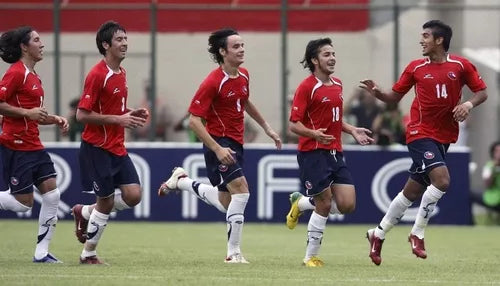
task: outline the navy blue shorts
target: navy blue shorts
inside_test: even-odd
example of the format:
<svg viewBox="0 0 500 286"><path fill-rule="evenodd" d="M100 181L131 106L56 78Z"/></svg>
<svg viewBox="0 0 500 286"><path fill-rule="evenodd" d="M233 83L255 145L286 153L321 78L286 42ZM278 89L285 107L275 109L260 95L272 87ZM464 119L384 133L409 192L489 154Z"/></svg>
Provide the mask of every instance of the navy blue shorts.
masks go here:
<svg viewBox="0 0 500 286"><path fill-rule="evenodd" d="M243 146L239 142L227 137L218 137L212 136L219 145L223 147L227 147L236 152L233 156L235 157L237 163L230 165L222 164L218 159L215 153L204 145L203 146L205 160L207 173L207 176L213 186L218 186L219 191L229 192L226 185L235 179L244 176L242 168L244 163L243 152Z"/></svg>
<svg viewBox="0 0 500 286"><path fill-rule="evenodd" d="M5 183L9 182L8 185L12 194L27 194L33 192L33 185L37 186L46 180L57 176L51 159L46 150L30 151L18 151L10 149L4 146L0 146L0 150L3 164L3 178Z"/></svg>
<svg viewBox="0 0 500 286"><path fill-rule="evenodd" d="M344 184L353 185L353 180L351 174L344 161L343 153L323 149L313 150L314 151L299 152L297 156L300 172L301 185L305 187L305 194L310 197L321 193L332 184Z"/></svg>
<svg viewBox="0 0 500 286"><path fill-rule="evenodd" d="M445 157L450 144L443 144L431 139L423 138L425 139L419 139L412 142L407 145L409 152L413 162L409 170L412 179L424 186L430 186L430 179L428 175L431 170L437 167L446 165L445 161Z"/></svg>
<svg viewBox="0 0 500 286"><path fill-rule="evenodd" d="M80 170L81 176L81 180L84 192L93 192L99 197L103 198L108 197L114 193L115 189L122 185L133 184L140 184L137 172L133 163L128 155L122 156L118 156L102 148L96 147L82 140L79 155Z"/></svg>

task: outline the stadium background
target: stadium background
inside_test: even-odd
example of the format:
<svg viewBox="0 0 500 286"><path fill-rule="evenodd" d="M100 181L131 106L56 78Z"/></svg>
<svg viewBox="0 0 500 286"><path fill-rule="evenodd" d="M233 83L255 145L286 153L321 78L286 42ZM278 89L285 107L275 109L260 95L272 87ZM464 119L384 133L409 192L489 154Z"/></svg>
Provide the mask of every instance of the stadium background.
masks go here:
<svg viewBox="0 0 500 286"><path fill-rule="evenodd" d="M449 23L454 29L451 51L468 57L476 64L487 84L490 96L487 103L474 110L468 124L467 144L470 148L472 162L481 167L488 157L487 146L499 135L499 109L498 100L500 61L500 37L498 31L500 27L500 5L494 0L419 1L347 0L222 0L152 1L116 0L103 2L94 0L40 1L0 1L0 32L21 25L31 25L40 32L45 45L45 59L35 67L43 80L48 110L67 115L69 102L80 94L84 75L100 59L95 46L95 31L102 22L109 19L118 20L129 32L129 57L122 63L128 72L129 106L139 106L145 95L145 83L151 80L153 88L148 96L152 101L165 103L172 118L182 117L198 85L208 72L215 67L206 51L208 32L228 25L239 30L246 43L246 61L244 65L250 70L252 99L273 127L284 132L286 121L286 101L293 88L309 73L299 65L306 43L313 38L328 36L333 39L337 55L336 75L343 80L345 100L352 95L360 79L372 78L388 89L408 62L420 56L419 38L422 24L427 20L437 18ZM52 127L41 127L43 141L64 141ZM471 189L478 189L482 186L477 169L471 168ZM404 113L408 111L413 94L409 93L403 100L401 107ZM187 141L186 134L172 133L169 137L171 141ZM0 63L0 74L5 71L9 65ZM266 136L258 136L257 143L266 142ZM470 188L462 187L460 192L468 192ZM469 92L466 88L463 95L468 96Z"/></svg>

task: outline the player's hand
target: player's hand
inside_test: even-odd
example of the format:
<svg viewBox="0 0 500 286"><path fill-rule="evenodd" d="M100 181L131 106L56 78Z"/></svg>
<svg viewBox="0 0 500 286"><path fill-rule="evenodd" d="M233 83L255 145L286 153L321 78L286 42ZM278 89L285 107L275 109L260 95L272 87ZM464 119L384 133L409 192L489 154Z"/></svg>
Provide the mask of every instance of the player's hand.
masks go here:
<svg viewBox="0 0 500 286"><path fill-rule="evenodd" d="M352 132L352 134L351 134L358 144L363 145L367 145L372 144L374 143L374 139L369 136L372 134L372 131L368 129L364 128L360 128L356 127Z"/></svg>
<svg viewBox="0 0 500 286"><path fill-rule="evenodd" d="M365 79L360 81L361 85L358 86L368 91L371 94L375 94L376 92L380 92L380 90L379 88L373 80L367 79Z"/></svg>
<svg viewBox="0 0 500 286"><path fill-rule="evenodd" d="M141 108L133 110L130 113L131 115L139 117L146 119L148 119L149 115L149 111L145 108Z"/></svg>
<svg viewBox="0 0 500 286"><path fill-rule="evenodd" d="M48 114L47 110L43 107L34 107L36 108L28 109L26 113L26 117L31 120L41 121L45 121L47 119L48 115Z"/></svg>
<svg viewBox="0 0 500 286"><path fill-rule="evenodd" d="M452 112L453 112L453 117L455 121L460 122L464 121L469 115L470 111L473 107L472 103L468 101L456 106L455 107Z"/></svg>
<svg viewBox="0 0 500 286"><path fill-rule="evenodd" d="M236 163L236 161L234 155L236 152L229 148L225 147L222 147L215 151L217 157L220 162L226 165L231 165L235 163Z"/></svg>
<svg viewBox="0 0 500 286"><path fill-rule="evenodd" d="M56 122L56 123L59 127L61 131L62 135L66 135L68 133L69 129L69 125L68 120L64 117L56 115L54 115Z"/></svg>
<svg viewBox="0 0 500 286"><path fill-rule="evenodd" d="M132 115L134 111L130 111L130 112L124 114L118 117L118 124L123 127L131 129L134 129L138 127L143 127L146 122L146 119L141 117Z"/></svg>
<svg viewBox="0 0 500 286"><path fill-rule="evenodd" d="M274 140L276 148L279 150L281 150L282 146L282 142L279 135L272 129L270 128L266 128L265 133Z"/></svg>
<svg viewBox="0 0 500 286"><path fill-rule="evenodd" d="M331 143L335 138L333 135L329 135L324 133L327 129L325 128L321 128L313 131L314 136L313 136L315 140L319 142L320 144L327 145Z"/></svg>

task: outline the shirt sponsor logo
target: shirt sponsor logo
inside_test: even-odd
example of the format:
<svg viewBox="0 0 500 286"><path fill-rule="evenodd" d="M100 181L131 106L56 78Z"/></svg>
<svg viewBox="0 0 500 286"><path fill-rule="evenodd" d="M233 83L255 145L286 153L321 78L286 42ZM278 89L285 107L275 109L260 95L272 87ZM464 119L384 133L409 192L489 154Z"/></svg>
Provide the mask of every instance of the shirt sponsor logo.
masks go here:
<svg viewBox="0 0 500 286"><path fill-rule="evenodd" d="M34 84L32 88L32 90L37 90L38 88L36 84Z"/></svg>
<svg viewBox="0 0 500 286"><path fill-rule="evenodd" d="M457 78L457 77L454 72L449 72L448 75L449 78L453 80L456 80Z"/></svg>
<svg viewBox="0 0 500 286"><path fill-rule="evenodd" d="M433 79L433 76L430 74L425 74L424 79Z"/></svg>
<svg viewBox="0 0 500 286"><path fill-rule="evenodd" d="M327 102L331 101L330 100L328 97L324 96L321 101L322 103Z"/></svg>
<svg viewBox="0 0 500 286"><path fill-rule="evenodd" d="M8 89L6 87L2 87L1 90L2 91L6 91Z"/></svg>
<svg viewBox="0 0 500 286"><path fill-rule="evenodd" d="M86 99L90 99L91 96L88 94L87 94L83 97Z"/></svg>
<svg viewBox="0 0 500 286"><path fill-rule="evenodd" d="M227 94L227 97L231 97L231 96L235 95L235 92L231 91Z"/></svg>
<svg viewBox="0 0 500 286"><path fill-rule="evenodd" d="M120 91L120 89L119 88L115 88L113 92L113 94L119 93Z"/></svg>
<svg viewBox="0 0 500 286"><path fill-rule="evenodd" d="M293 110L297 111L298 109L298 107L294 106L293 105Z"/></svg>

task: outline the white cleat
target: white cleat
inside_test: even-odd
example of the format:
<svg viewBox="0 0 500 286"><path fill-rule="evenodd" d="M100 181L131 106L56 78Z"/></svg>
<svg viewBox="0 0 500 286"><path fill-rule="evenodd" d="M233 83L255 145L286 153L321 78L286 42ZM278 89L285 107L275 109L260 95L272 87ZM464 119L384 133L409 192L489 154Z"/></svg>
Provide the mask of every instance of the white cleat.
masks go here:
<svg viewBox="0 0 500 286"><path fill-rule="evenodd" d="M249 264L249 263L240 253L236 253L232 255L228 257L227 256L224 262L227 263L236 263Z"/></svg>
<svg viewBox="0 0 500 286"><path fill-rule="evenodd" d="M167 195L173 191L179 190L177 185L180 178L188 177L187 173L183 168L179 167L175 167L172 171L172 173L168 180L162 184L158 190L158 196L163 196Z"/></svg>

